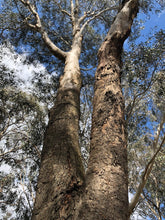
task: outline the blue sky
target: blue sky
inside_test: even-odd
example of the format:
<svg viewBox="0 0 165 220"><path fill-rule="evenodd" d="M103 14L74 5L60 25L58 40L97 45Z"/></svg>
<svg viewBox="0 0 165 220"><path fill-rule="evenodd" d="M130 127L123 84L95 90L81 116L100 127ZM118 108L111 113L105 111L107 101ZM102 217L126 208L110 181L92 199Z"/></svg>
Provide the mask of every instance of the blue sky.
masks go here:
<svg viewBox="0 0 165 220"><path fill-rule="evenodd" d="M140 35L138 39L137 40L138 43L142 41L146 41L147 40L149 35L151 36L152 35L157 31L161 30L159 29L164 29L165 31L165 9L158 13L157 14L152 11L150 12L149 16L143 13L138 13L137 18L138 20L142 20L143 21L142 26L143 24L143 29L141 29ZM127 49L128 49L128 43L127 45L128 40L129 39L127 39L124 44L124 48Z"/></svg>
<svg viewBox="0 0 165 220"><path fill-rule="evenodd" d="M150 14L150 19L148 19L146 18L148 17L143 14L139 14L139 18L142 19L146 20L146 22L144 24L145 28L143 29L141 33L145 35L151 32L154 32L155 31L155 27L158 27L156 28L157 30L161 29L165 29L165 8L163 11L157 14L156 14L152 12Z"/></svg>

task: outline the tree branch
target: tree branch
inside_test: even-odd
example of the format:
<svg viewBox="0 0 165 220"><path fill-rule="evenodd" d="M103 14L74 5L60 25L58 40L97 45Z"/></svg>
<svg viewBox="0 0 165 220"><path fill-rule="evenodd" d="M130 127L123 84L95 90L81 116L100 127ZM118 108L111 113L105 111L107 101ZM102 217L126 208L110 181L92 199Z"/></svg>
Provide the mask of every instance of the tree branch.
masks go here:
<svg viewBox="0 0 165 220"><path fill-rule="evenodd" d="M89 71L95 68L93 67L89 68L80 68L80 70L85 71Z"/></svg>
<svg viewBox="0 0 165 220"><path fill-rule="evenodd" d="M48 36L47 32L46 31L42 31L40 32L42 37L42 38L44 42L52 53L52 54L58 58L63 61L65 61L65 60L67 56L67 52L64 51L59 48L52 42Z"/></svg>
<svg viewBox="0 0 165 220"><path fill-rule="evenodd" d="M153 206L157 209L157 210L159 213L158 208L152 201L145 197L147 196L143 195L145 194L141 195L141 198L147 201L145 201L145 202L148 207L151 211L151 213L152 211L154 215L160 220L161 220L160 217L161 216L158 216L157 212L155 210L152 206ZM151 207L150 202L152 205Z"/></svg>
<svg viewBox="0 0 165 220"><path fill-rule="evenodd" d="M23 3L23 5L27 7L29 11L34 16L36 20L36 24L32 24L28 22L29 18L29 16L26 18L25 18L24 22L31 28L37 32L39 32L41 35L44 42L49 49L52 53L52 54L58 58L63 61L65 61L67 54L67 52L65 52L59 48L52 42L48 36L47 32L44 30L38 13L37 12L34 5L31 4L30 1L20 0L19 1Z"/></svg>
<svg viewBox="0 0 165 220"><path fill-rule="evenodd" d="M53 32L54 35L59 37L60 39L61 40L67 45L70 47L71 47L71 44L61 36L60 36L58 32L54 31Z"/></svg>
<svg viewBox="0 0 165 220"><path fill-rule="evenodd" d="M108 48L107 47L112 50L114 44L117 45L117 49L115 46L113 52L120 60L121 58L121 52L123 45L124 41L126 40L130 33L132 24L134 19L136 16L138 12L139 6L139 1L137 0L129 0L119 12L114 20L113 24L112 24L110 29L107 35L98 52L98 58L100 61L101 63L101 56L103 59L107 58L108 54L107 52L108 50L104 48ZM103 55L103 53L107 53Z"/></svg>
<svg viewBox="0 0 165 220"><path fill-rule="evenodd" d="M61 9L61 12L69 16L70 18L71 16L71 14L65 10L63 9Z"/></svg>
<svg viewBox="0 0 165 220"><path fill-rule="evenodd" d="M73 31L73 36L74 34L75 26L75 22L74 11L74 7L73 0L70 0L71 14L72 25Z"/></svg>
<svg viewBox="0 0 165 220"><path fill-rule="evenodd" d="M10 125L10 116L7 122L7 126L6 124L5 126L1 132L0 133L0 141L5 134Z"/></svg>
<svg viewBox="0 0 165 220"><path fill-rule="evenodd" d="M73 0L70 0L71 12L72 27L73 29L72 33L74 37L76 35L77 31L79 31L80 28L79 27L78 19L79 5L79 1L77 0L76 1L74 6Z"/></svg>
<svg viewBox="0 0 165 220"><path fill-rule="evenodd" d="M32 214L32 208L30 203L30 201L28 196L27 193L26 194L25 187L24 186L26 185L24 184L24 175L22 179L22 175L20 174L20 183L22 187L23 192L27 200L30 210ZM23 179L23 180L22 180Z"/></svg>
<svg viewBox="0 0 165 220"><path fill-rule="evenodd" d="M65 14L71 18L71 14L67 11L63 9L62 8L60 3L56 3L59 7L61 11L61 12Z"/></svg>
<svg viewBox="0 0 165 220"><path fill-rule="evenodd" d="M67 11L63 9L62 8L60 3L58 4L57 2L57 4L59 7L61 11L61 12L65 14L71 18L71 14Z"/></svg>
<svg viewBox="0 0 165 220"><path fill-rule="evenodd" d="M71 16L73 20L74 18L74 5L73 0L70 0L71 13Z"/></svg>
<svg viewBox="0 0 165 220"><path fill-rule="evenodd" d="M3 157L8 154L12 152L15 152L23 148L24 145L22 144L20 147L16 148L17 145L19 141L17 141L12 149L11 149L6 152L1 153L0 156L1 157Z"/></svg>
<svg viewBox="0 0 165 220"><path fill-rule="evenodd" d="M78 10L79 6L79 0L75 0L75 6Z"/></svg>
<svg viewBox="0 0 165 220"><path fill-rule="evenodd" d="M81 23L88 17L89 19L86 21L85 22L82 26L80 30L80 33L81 35L84 29L87 25L89 23L93 20L98 17L102 14L107 11L114 10L118 9L118 7L114 6L115 7L110 7L102 10L99 12L94 11L92 12L88 12L84 13L84 14L83 16L79 18L78 23L79 27Z"/></svg>
<svg viewBox="0 0 165 220"><path fill-rule="evenodd" d="M78 20L79 12L79 0L75 0L75 3L74 14L77 27L79 28Z"/></svg>
<svg viewBox="0 0 165 220"><path fill-rule="evenodd" d="M160 151L162 147L165 142L165 134L161 142L159 147L154 154L148 163L145 169L141 178L141 181L137 189L136 193L133 198L130 204L129 205L129 216L131 215L135 207L138 202L140 196L147 181L150 174L155 161L156 157ZM165 121L165 114L157 130L157 134L153 142L153 148L156 149L156 147L157 147L160 134L161 131L163 127L163 125Z"/></svg>

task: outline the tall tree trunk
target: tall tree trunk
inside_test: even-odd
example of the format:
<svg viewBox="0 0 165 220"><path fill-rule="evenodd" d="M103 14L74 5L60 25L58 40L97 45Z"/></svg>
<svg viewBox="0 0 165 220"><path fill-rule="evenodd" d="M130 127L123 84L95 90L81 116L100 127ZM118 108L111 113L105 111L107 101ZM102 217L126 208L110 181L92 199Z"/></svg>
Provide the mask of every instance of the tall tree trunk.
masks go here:
<svg viewBox="0 0 165 220"><path fill-rule="evenodd" d="M49 122L46 130L43 149L42 151L40 172L38 180L36 199L34 207L32 219L34 220L63 219L67 219L72 216L72 212L70 210L74 210L74 201L72 198L77 198L79 189L80 189L84 179L84 169L81 158L81 154L79 146L79 128L80 106L80 99L81 79L79 65L79 57L81 49L81 40L80 37L73 42L72 49L67 55L65 63L64 75L60 78L60 86L58 90L56 101L50 112Z"/></svg>
<svg viewBox="0 0 165 220"><path fill-rule="evenodd" d="M95 77L95 90L93 104L92 133L91 131L91 149L86 181L86 189L82 199L82 204L80 207L80 211L77 219L86 220L90 220L94 219L99 220L128 220L128 182L127 159L126 141L125 134L124 105L121 84L121 69L122 65L121 60L121 55L124 41L129 35L133 19L136 15L138 10L138 0L130 0L125 3L115 19L106 37L99 50L98 55L99 62Z"/></svg>
<svg viewBox="0 0 165 220"><path fill-rule="evenodd" d="M123 6L110 29L98 53L99 64L96 72L95 81L95 89L92 125L91 150L88 171L86 175L86 184L84 184L84 173L79 146L79 138L78 134L79 128L80 106L80 94L81 82L80 71L78 61L81 50L81 42L80 35L76 31L71 51L64 55L66 56L64 74L60 81L60 85L55 104L50 113L49 123L45 134L44 145L42 153L40 173L38 181L38 188L33 213L32 220L68 219L81 220L117 220L126 220L128 217L128 188L127 157L124 122L124 103L120 81L121 67L121 56L124 40L128 37L133 20L137 13L138 9L138 0L123 1ZM53 49L57 52L56 48Z"/></svg>

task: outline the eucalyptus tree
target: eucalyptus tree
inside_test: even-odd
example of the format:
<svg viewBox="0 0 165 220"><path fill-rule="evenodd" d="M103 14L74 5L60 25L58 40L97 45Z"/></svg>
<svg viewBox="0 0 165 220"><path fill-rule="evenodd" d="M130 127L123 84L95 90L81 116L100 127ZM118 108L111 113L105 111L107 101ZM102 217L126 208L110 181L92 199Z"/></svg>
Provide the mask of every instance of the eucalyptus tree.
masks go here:
<svg viewBox="0 0 165 220"><path fill-rule="evenodd" d="M37 101L33 96L21 91L18 89L9 87L11 88L4 88L0 90L1 102L0 100L1 109L0 107L1 115L1 137L0 143L1 147L0 152L0 164L1 170L0 179L0 201L1 199L0 209L2 210L2 214L14 209L16 214L23 218L30 215L32 208L35 190L36 181L37 181L36 175L38 172L40 157L40 150L42 143L43 132L45 128L45 112Z"/></svg>
<svg viewBox="0 0 165 220"><path fill-rule="evenodd" d="M46 46L49 48L50 52L65 64L64 73L61 77L54 107L50 111L49 123L45 134L44 143L41 160L40 174L38 180L38 189L32 218L60 218L74 215L75 200L72 196L77 191L75 198L79 197L81 186L83 185L85 176L81 156L79 145L79 132L80 102L81 77L79 65L79 59L81 51L82 41L82 35L85 28L91 21L100 16L104 12L111 10L118 10L119 14L114 23L106 40L107 44L112 44L107 51L100 52L102 56L100 63L104 63L102 59L108 59L107 55L113 47L114 42L109 39L111 38L117 39L116 46L113 50L111 56L115 58L112 66L108 67L108 71L116 72L115 80L111 79L112 83L119 84L120 60L122 45L129 33L132 21L132 16L134 17L137 12L137 1L132 1L123 8L124 4L119 7L114 6L109 7L108 3L99 1L96 8L96 2L89 2L94 4L89 11L82 12L82 6L87 2L72 1L59 2L55 3L50 1L49 7L55 5L69 20L70 29L68 32L72 37L71 46L67 52L60 48L57 43L53 43L48 34L48 27L52 25L51 21L47 23L47 28L43 18L41 21L40 13L41 9L40 2L19 0L21 1L13 1L20 16L18 18L25 25L33 31L39 33ZM127 184L125 186L124 200L126 205L128 204L127 199ZM106 215L117 217L113 207L112 212ZM125 22L121 22L125 10L128 11L126 14ZM124 219L127 215L127 211L121 213ZM100 210L96 215L101 216L103 211ZM126 167L126 162L122 171L127 172ZM106 102L109 100L110 91L106 93L108 95ZM127 176L124 172L124 178L126 182ZM80 215L77 208L76 215ZM124 158L126 159L126 150L124 150L125 154ZM121 29L116 28L121 24ZM93 210L89 213L92 217ZM14 28L18 28L16 22ZM99 207L95 205L95 211ZM17 17L12 12L12 16ZM123 117L122 112L119 117ZM41 1L41 5L45 3ZM113 98L114 102L117 99ZM120 205L122 208L123 202ZM87 3L86 7L90 5ZM115 37L116 34L120 36ZM100 69L103 70L105 66ZM87 218L82 216L81 218ZM116 205L114 201L114 206Z"/></svg>
<svg viewBox="0 0 165 220"><path fill-rule="evenodd" d="M54 107L50 110L48 126L46 130L41 158L40 174L38 180L37 194L32 219L123 219L127 219L128 215L128 205L127 162L126 141L124 125L124 105L120 82L122 46L125 40L129 35L132 22L138 11L138 1L134 0L124 1L120 5L112 1L48 1L34 1L16 0L7 2L2 13L2 26L7 27L2 30L2 37L7 37L18 40L21 36L22 44L29 40L31 49L35 58L35 52L42 49L46 60L45 52L51 54L51 60L53 60L52 55L56 57L63 63L64 69L64 74L60 77L58 90ZM93 27L98 19L103 26L103 21L107 19L106 15L111 16L118 12L106 37L99 50L98 57L99 64L96 72L95 83L95 90L91 142L91 148L90 159L87 174L85 175L79 144L80 93L81 85L81 77L79 63L81 51L83 36L87 39L83 45L84 55L90 55L89 51L84 50L89 47L89 34L95 33L101 25ZM38 44L42 47L37 47L31 39L38 40ZM59 20L63 22L64 30L61 24L53 22ZM90 63L94 64L96 60L90 59ZM5 20L7 13L11 19ZM43 59L41 50L38 55ZM41 38L48 50L41 43ZM81 57L80 61L85 60L85 56ZM92 26L88 26L90 22L93 22ZM10 33L5 29L9 28L11 32ZM108 25L112 22L110 18ZM10 7L14 7L13 12Z"/></svg>
<svg viewBox="0 0 165 220"><path fill-rule="evenodd" d="M129 44L130 50L126 56L126 51L123 58L124 64L122 78L122 85L124 92L126 106L125 111L126 122L128 137L127 136L128 142L129 176L129 191L135 195L130 204L130 210L137 209L141 215L146 217L148 214L153 219L160 219L164 212L163 204L164 188L162 183L164 178L164 172L162 169L162 162L164 158L164 124L165 120L164 115L164 90L165 92L164 83L164 56L163 58L164 50L164 30L161 30L148 37L147 42L139 42L136 50L132 50L135 48L134 44ZM160 169L163 175L158 175L158 169Z"/></svg>
<svg viewBox="0 0 165 220"><path fill-rule="evenodd" d="M42 144L43 135L46 124L46 108L41 103L40 99L32 94L24 80L28 79L29 75L26 71L29 69L33 69L33 73L40 73L41 70L46 72L42 66L38 64L34 65L28 63L25 56L18 55L10 45L1 45L0 60L0 139L0 167L1 171L0 178L0 203L1 217L9 219L18 218L25 219L30 217L34 200L35 190L37 179L36 174L38 173L40 157L40 152ZM25 76L23 73L23 69L26 74Z"/></svg>
<svg viewBox="0 0 165 220"><path fill-rule="evenodd" d="M35 5L27 1L21 0L21 2L33 16L34 22L29 20L29 16L24 20L29 27L40 33L43 40L53 54L61 60L65 62L64 74L60 79L60 83L55 104L50 113L49 123L46 131L42 153L37 195L32 219L57 218L79 218L83 219L96 218L103 218L104 214L108 218L112 218L127 219L128 192L127 189L127 176L126 143L124 139L124 111L120 83L120 76L122 44L129 34L133 19L136 15L138 8L138 1L133 1L123 4L99 52L100 65L98 69L96 83L105 82L111 85L105 89L108 91L103 91L104 86L100 88L102 96L107 98L98 99L96 90L94 100L99 103L94 106L100 106L100 111L94 108L94 117L100 117L103 122L97 124L96 129L96 134L92 132L91 154L87 176L87 193L85 193L80 212L78 208L74 209L81 202L76 202L82 189L85 176L80 153L78 132L79 130L79 102L81 83L79 63L79 59L81 51L82 37L83 30L88 23L104 11L84 13L79 19L79 2L75 1L75 6L71 0L70 12L63 10L61 11L68 15L72 23L72 34L73 38L71 48L69 52L63 51L52 42L49 37L43 26ZM112 142L108 146L115 146L109 151L105 149L104 163L95 157L100 155L97 146L101 144L95 140L99 137L97 129L101 129L100 136L103 140L102 144L107 144L103 137L103 133L111 131ZM107 182L110 177L107 175L113 166L114 170L111 174L111 179L114 179L107 189L106 203L104 207L95 201L100 200L100 192L104 197L105 202L104 188L108 186ZM103 112L102 108L105 108L110 101L113 107L110 111L118 113L116 121L110 115L108 109L106 116L102 114L102 118L97 112ZM112 204L110 212L104 213L109 204L108 199L112 198L114 193L118 195ZM111 121L111 125L116 126L119 132L116 140L116 129L109 128ZM98 183L94 192L93 188L96 180L103 186L100 188ZM120 208L120 212L115 212L116 202ZM117 176L121 179L119 186L115 180ZM124 185L124 192L120 193L121 184ZM113 157L122 158L121 163ZM100 165L97 172L96 160ZM106 129L101 128L106 123ZM93 129L96 124L93 121ZM91 178L92 173L96 175ZM114 87L119 88L114 91ZM104 175L103 169L107 173ZM116 185L115 193L113 189ZM104 74L105 70L109 72ZM106 139L108 136L104 134ZM92 171L95 167L96 171ZM114 155L110 156L115 151Z"/></svg>

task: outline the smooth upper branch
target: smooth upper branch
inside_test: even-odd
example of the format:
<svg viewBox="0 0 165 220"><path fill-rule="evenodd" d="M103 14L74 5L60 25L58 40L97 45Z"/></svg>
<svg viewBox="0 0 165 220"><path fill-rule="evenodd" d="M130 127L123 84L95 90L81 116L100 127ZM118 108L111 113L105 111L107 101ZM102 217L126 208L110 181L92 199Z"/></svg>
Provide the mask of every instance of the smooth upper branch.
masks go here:
<svg viewBox="0 0 165 220"><path fill-rule="evenodd" d="M34 17L36 22L35 24L30 23L29 18L29 16L24 19L24 22L31 28L37 32L39 32L41 35L43 40L49 49L53 54L54 55L58 58L63 61L65 61L67 54L68 53L64 51L59 48L52 42L47 33L44 29L41 22L39 15L34 5L31 4L30 1L26 0L28 1L23 0L19 0L29 11Z"/></svg>
<svg viewBox="0 0 165 220"><path fill-rule="evenodd" d="M97 18L103 14L104 12L112 10L118 10L118 6L114 6L106 8L99 10L92 10L92 9L85 12L84 13L83 15L79 17L79 12L80 8L79 1L77 0L76 1L70 0L70 12L67 12L69 11L63 9L60 4L58 4L59 8L60 8L61 12L65 14L70 18L72 25L73 42L76 40L73 38L77 38L81 37L86 26L93 20ZM62 50L53 43L49 37L47 33L43 27L40 17L35 6L28 0L19 0L27 9L30 13L24 20L24 24L25 23L32 29L41 34L43 40L49 49L52 53L54 55L58 58L64 62L66 58L68 53ZM34 19L35 17L35 25L34 22L31 22L31 17L32 15Z"/></svg>

